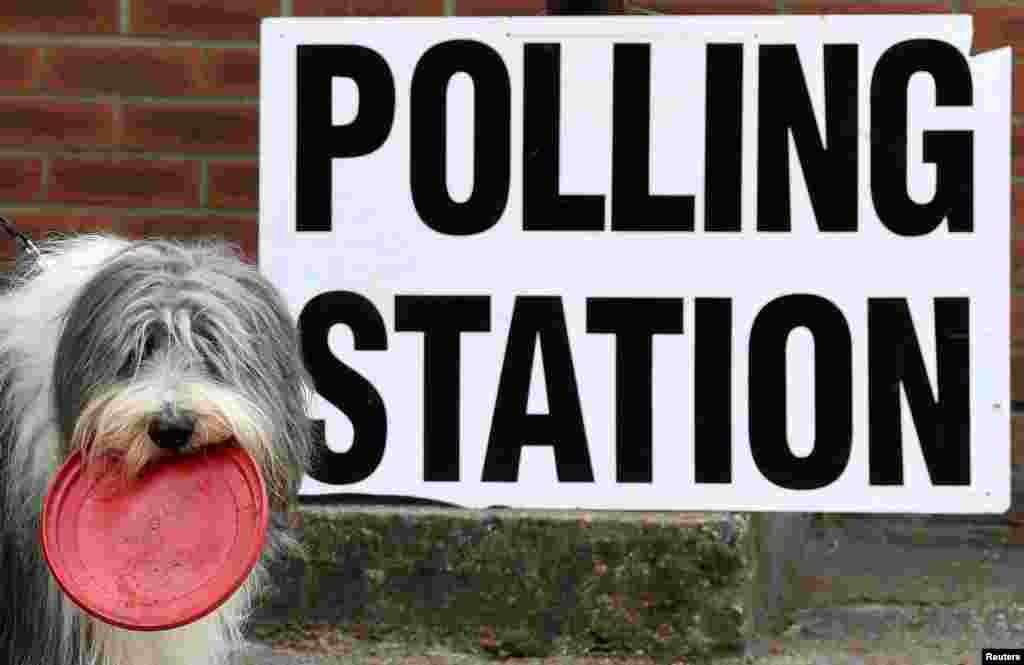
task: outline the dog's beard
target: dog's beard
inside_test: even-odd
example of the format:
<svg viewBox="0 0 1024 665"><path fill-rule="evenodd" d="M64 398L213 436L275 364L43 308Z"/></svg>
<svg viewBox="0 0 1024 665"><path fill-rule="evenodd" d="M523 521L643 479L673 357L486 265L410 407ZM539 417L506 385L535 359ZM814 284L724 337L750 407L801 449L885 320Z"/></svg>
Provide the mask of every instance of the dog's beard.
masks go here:
<svg viewBox="0 0 1024 665"><path fill-rule="evenodd" d="M86 402L73 430L68 453L80 449L86 464L103 454L116 453L122 460L121 468L128 478L135 477L152 463L182 455L192 454L206 447L226 444L240 446L251 455L264 473L266 482L272 494L286 487L288 474L284 460L278 459L272 444L273 438L268 418L259 408L237 392L213 382L197 380L182 381L169 388L164 381L143 379L112 386L98 393ZM160 447L149 437L148 428L152 420L169 411L187 413L194 419L194 431L184 446L177 450L168 450Z"/></svg>
<svg viewBox="0 0 1024 665"><path fill-rule="evenodd" d="M240 628L247 614L252 597L259 593L264 575L260 565L237 592L216 611L192 623L167 631L126 631L96 620L84 621L80 626L82 642L91 644L91 657L82 660L83 665L141 665L173 663L209 663L211 653L217 653L214 663L227 663L225 656L245 643Z"/></svg>

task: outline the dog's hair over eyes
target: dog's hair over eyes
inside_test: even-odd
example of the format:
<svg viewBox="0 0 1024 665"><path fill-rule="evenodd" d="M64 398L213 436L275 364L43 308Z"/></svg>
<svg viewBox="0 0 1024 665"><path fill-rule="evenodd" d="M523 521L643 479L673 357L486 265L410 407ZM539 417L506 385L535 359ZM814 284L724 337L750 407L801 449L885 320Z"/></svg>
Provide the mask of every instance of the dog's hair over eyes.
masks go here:
<svg viewBox="0 0 1024 665"><path fill-rule="evenodd" d="M275 444L265 450L252 450L282 486L273 487L272 495L285 493L300 479L280 477L286 470L302 468L308 446L302 439L308 436L304 405L308 396L294 389L308 384L296 349L299 343L296 330L278 293L254 267L237 260L225 245L207 242L190 246L163 240L131 244L110 258L71 302L65 317L55 355L53 393L55 411L63 442L71 443L85 402L102 397L103 392L143 381L168 390L189 379L228 387L249 402L247 407L261 413L268 428L276 425L280 431L264 431Z"/></svg>

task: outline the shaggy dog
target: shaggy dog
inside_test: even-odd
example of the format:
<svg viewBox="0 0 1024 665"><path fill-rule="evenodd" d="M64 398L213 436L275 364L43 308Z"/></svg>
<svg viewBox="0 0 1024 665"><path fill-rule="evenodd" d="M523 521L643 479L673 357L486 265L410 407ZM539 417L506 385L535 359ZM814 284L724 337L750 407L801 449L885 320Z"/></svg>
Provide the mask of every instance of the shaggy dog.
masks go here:
<svg viewBox="0 0 1024 665"><path fill-rule="evenodd" d="M81 236L29 246L33 255L20 262L8 289L0 295L0 665L202 665L224 662L242 643L240 628L265 577L269 558L293 543L287 536L285 514L309 461L310 439L308 420L309 382L301 357L296 327L281 296L254 266L244 263L227 245L211 242L132 241L108 236ZM154 460L189 454L210 445L236 445L245 449L262 469L272 513L262 557L240 589L214 612L180 628L151 632L130 631L107 624L83 612L59 589L42 555L39 525L44 498L57 469L77 449L87 458L116 448L134 474Z"/></svg>

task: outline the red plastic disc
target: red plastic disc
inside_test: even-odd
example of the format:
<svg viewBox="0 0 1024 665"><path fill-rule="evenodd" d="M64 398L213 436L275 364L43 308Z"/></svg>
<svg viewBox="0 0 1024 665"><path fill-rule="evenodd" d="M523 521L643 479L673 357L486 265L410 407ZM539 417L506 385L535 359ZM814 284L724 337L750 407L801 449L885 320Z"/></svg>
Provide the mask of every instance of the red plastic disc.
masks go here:
<svg viewBox="0 0 1024 665"><path fill-rule="evenodd" d="M58 471L44 503L41 533L44 556L61 589L83 610L105 622L128 629L148 631L168 629L190 623L215 610L241 586L259 558L267 528L268 504L262 476L251 455L236 446L220 446L149 466L133 480L125 480L119 472L120 459L106 455L84 466L80 452L74 453Z"/></svg>

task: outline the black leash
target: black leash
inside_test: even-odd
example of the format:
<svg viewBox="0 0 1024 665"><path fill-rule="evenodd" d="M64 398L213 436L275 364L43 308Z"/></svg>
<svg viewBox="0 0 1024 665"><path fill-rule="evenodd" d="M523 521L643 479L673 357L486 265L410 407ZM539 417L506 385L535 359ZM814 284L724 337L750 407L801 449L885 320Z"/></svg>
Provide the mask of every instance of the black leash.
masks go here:
<svg viewBox="0 0 1024 665"><path fill-rule="evenodd" d="M35 258L39 259L40 253L37 247L30 237L20 232L5 218L0 215L0 226L13 238L21 242L21 247Z"/></svg>

